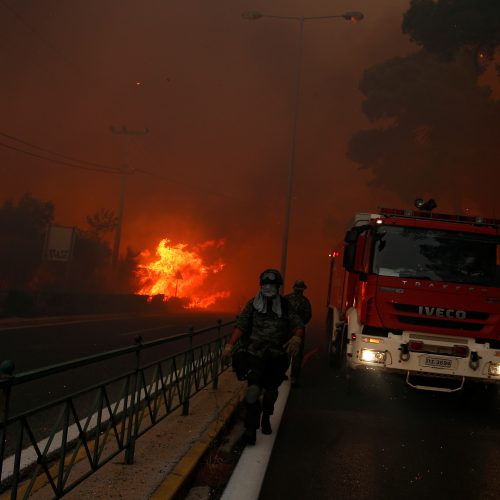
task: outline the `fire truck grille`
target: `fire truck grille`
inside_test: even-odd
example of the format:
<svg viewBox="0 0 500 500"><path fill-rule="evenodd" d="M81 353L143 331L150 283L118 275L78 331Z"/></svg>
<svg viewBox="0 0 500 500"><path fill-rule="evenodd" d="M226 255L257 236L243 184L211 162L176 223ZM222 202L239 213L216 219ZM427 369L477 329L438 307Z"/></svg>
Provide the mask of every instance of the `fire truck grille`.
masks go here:
<svg viewBox="0 0 500 500"><path fill-rule="evenodd" d="M475 311L463 311L464 315L464 319L445 317L427 316L420 313L421 309L419 306L406 304L392 304L396 312L396 318L401 324L408 325L413 325L425 327L449 329L476 332L480 332L488 322L491 316L487 313Z"/></svg>
<svg viewBox="0 0 500 500"><path fill-rule="evenodd" d="M480 323L469 323L461 321L456 321L444 319L439 319L405 316L398 315L397 318L400 323L412 325L425 326L435 328L441 328L471 331L481 331L484 325Z"/></svg>
<svg viewBox="0 0 500 500"><path fill-rule="evenodd" d="M410 313L415 315L419 314L419 306L415 305L403 304L393 304L395 309L399 312ZM484 321L489 318L489 314L487 313L475 311L464 311L468 320L480 320Z"/></svg>

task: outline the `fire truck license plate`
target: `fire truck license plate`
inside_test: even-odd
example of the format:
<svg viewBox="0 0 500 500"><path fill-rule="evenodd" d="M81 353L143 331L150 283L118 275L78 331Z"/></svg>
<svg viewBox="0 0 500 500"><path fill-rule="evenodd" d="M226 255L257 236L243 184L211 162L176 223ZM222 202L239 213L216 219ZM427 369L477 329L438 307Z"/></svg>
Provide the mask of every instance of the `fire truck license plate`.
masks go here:
<svg viewBox="0 0 500 500"><path fill-rule="evenodd" d="M455 369L455 360L440 357L428 356L422 356L420 359L420 365L426 367L436 368L441 369Z"/></svg>

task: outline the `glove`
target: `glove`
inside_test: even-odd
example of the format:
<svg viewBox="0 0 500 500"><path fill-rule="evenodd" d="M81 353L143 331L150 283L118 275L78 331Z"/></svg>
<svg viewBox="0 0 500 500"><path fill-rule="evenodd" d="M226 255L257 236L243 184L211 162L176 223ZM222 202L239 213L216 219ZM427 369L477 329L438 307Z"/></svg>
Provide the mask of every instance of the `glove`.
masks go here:
<svg viewBox="0 0 500 500"><path fill-rule="evenodd" d="M226 343L222 351L221 356L221 362L223 365L228 364L230 359L232 355L232 351L234 347L231 343Z"/></svg>
<svg viewBox="0 0 500 500"><path fill-rule="evenodd" d="M295 335L285 344L286 349L288 354L290 358L292 358L298 355L299 353L302 340L301 338Z"/></svg>

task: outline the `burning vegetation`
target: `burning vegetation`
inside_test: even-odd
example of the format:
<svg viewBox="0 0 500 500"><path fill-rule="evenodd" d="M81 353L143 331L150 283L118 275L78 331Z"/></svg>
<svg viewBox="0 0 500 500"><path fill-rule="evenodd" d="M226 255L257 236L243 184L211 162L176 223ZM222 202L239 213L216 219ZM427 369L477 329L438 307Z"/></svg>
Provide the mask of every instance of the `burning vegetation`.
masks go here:
<svg viewBox="0 0 500 500"><path fill-rule="evenodd" d="M218 300L229 297L230 292L226 290L214 290L213 281L213 276L223 270L224 264L219 258L209 265L204 255L212 250L220 249L225 243L221 240L211 240L191 248L187 243L172 244L170 240L166 238L160 241L153 257L148 250L141 252L140 259L136 272L140 287L137 293L143 295L149 295L151 298L156 295L163 295L165 301L174 298L182 300L187 308L196 308L205 309L215 305Z"/></svg>

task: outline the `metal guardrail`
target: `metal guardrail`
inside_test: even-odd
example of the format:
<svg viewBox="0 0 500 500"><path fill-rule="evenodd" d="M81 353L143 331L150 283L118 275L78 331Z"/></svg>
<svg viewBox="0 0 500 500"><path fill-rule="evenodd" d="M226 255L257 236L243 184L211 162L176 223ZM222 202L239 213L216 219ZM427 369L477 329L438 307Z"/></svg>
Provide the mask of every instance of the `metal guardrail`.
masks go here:
<svg viewBox="0 0 500 500"><path fill-rule="evenodd" d="M211 383L216 390L219 376L226 368L220 364L221 351L230 332L224 330L236 321L223 323L219 320L216 326L146 342L138 336L135 345L15 375L13 362L5 361L0 365L0 493L3 498L27 498L49 482L56 499L63 496L123 451L126 464L133 464L135 443L139 437L181 406L183 415L188 415L190 398ZM98 369L100 363L128 357L133 366L119 375L77 391L51 402L10 416L10 408L14 395L26 384L53 376L70 377L72 370L84 367ZM175 348L174 343L188 346L154 361L145 361L147 349L151 353L171 346Z"/></svg>

